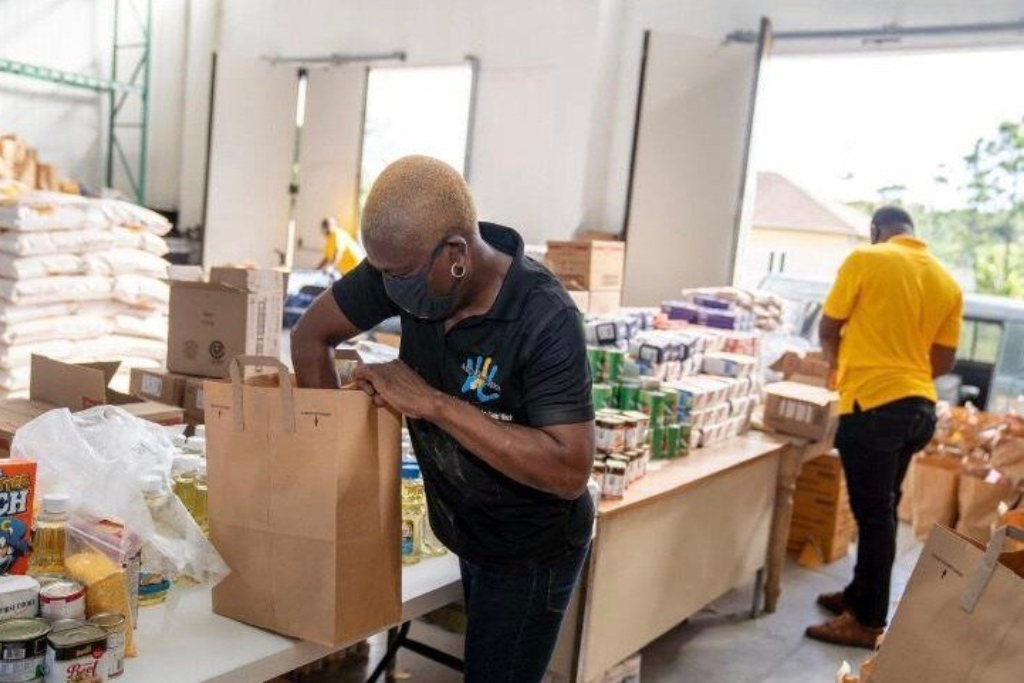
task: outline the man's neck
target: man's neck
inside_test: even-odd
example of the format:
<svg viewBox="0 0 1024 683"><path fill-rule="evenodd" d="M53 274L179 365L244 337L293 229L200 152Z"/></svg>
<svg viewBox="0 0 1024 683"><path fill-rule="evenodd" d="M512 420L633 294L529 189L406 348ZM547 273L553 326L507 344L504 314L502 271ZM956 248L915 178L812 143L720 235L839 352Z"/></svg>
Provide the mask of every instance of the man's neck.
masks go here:
<svg viewBox="0 0 1024 683"><path fill-rule="evenodd" d="M470 317L485 314L493 307L512 261L512 257L493 247L479 236L472 246L474 267L467 285L465 304L461 306L454 316L446 321L445 327L446 331L450 329L460 321Z"/></svg>

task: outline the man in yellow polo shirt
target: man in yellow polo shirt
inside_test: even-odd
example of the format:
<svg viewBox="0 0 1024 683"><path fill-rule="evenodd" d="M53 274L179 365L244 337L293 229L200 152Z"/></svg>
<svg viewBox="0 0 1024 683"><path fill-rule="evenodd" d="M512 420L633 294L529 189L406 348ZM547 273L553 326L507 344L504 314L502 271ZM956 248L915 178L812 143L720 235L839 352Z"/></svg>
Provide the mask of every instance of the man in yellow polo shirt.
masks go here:
<svg viewBox="0 0 1024 683"><path fill-rule="evenodd" d="M837 644L872 648L885 626L889 607L891 574L896 552L897 508L902 482L913 454L925 446L936 429L934 378L952 371L960 332L963 306L961 288L915 235L911 216L899 207L884 207L872 216L871 245L857 249L844 261L825 305L819 332L824 351L834 369L841 400L841 415L836 439L847 480L851 507L859 527L858 555L853 580L844 591L820 596L817 603L838 617L807 630L808 637Z"/></svg>
<svg viewBox="0 0 1024 683"><path fill-rule="evenodd" d="M325 239L322 259L317 268L318 270L331 269L336 270L340 275L344 275L353 269L365 258L365 252L360 244L347 232L339 227L334 217L324 218L321 224L321 229Z"/></svg>

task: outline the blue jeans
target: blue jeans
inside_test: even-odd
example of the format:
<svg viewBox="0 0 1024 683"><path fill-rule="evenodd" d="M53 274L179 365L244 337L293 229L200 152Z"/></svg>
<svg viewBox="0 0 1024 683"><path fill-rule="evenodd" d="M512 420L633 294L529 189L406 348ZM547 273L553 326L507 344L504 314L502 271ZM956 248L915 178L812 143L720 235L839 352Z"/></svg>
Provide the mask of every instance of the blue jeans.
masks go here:
<svg viewBox="0 0 1024 683"><path fill-rule="evenodd" d="M460 561L468 618L465 648L465 683L540 683L546 671L555 647L561 624L589 549L589 545L549 564L512 568Z"/></svg>

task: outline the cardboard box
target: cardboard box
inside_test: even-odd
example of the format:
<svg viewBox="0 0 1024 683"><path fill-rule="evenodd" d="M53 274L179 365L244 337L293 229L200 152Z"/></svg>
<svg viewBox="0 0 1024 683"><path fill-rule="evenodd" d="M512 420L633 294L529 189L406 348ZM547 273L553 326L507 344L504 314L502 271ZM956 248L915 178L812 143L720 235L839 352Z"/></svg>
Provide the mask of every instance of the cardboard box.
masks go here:
<svg viewBox="0 0 1024 683"><path fill-rule="evenodd" d="M830 368L821 351L811 351L804 354L792 351L787 351L775 363L771 365L770 369L783 375L784 380L821 387L827 387L830 375Z"/></svg>
<svg viewBox="0 0 1024 683"><path fill-rule="evenodd" d="M185 422L191 426L205 423L205 401L204 380L199 378L189 378L185 381L183 402Z"/></svg>
<svg viewBox="0 0 1024 683"><path fill-rule="evenodd" d="M548 266L570 290L588 290L592 291L621 290L623 285L624 257L625 243L616 241L548 241L547 245L546 262Z"/></svg>
<svg viewBox="0 0 1024 683"><path fill-rule="evenodd" d="M180 407L184 406L184 399L187 376L169 372L163 369L151 369L131 368L129 394L135 397Z"/></svg>
<svg viewBox="0 0 1024 683"><path fill-rule="evenodd" d="M806 463L797 479L788 545L790 551L800 553L808 543L813 543L820 548L824 562L833 562L845 556L857 532L857 527L849 503L847 488L840 458L835 454L826 454Z"/></svg>
<svg viewBox="0 0 1024 683"><path fill-rule="evenodd" d="M838 425L839 409L839 397L837 393L824 388L793 382L780 382L767 385L765 391L764 423L780 433L807 438L813 441L831 441Z"/></svg>
<svg viewBox="0 0 1024 683"><path fill-rule="evenodd" d="M259 355L277 357L280 352L284 290L284 274L274 270L251 270L239 268L212 268L207 281L199 268L172 268L170 286L169 327L167 369L173 372L203 377L227 378L231 358L240 355Z"/></svg>
<svg viewBox="0 0 1024 683"><path fill-rule="evenodd" d="M621 308L622 295L621 290L599 290L595 291L567 290L580 312L592 315L602 315L612 313Z"/></svg>
<svg viewBox="0 0 1024 683"><path fill-rule="evenodd" d="M184 418L183 408L153 401L141 400L109 388L108 384L120 365L118 361L83 364L70 364L34 354L31 361L31 371L29 399L9 399L0 401L0 457L9 457L11 441L17 429L46 412L56 408L67 408L73 412L99 405L116 405L134 416L164 425L181 424Z"/></svg>

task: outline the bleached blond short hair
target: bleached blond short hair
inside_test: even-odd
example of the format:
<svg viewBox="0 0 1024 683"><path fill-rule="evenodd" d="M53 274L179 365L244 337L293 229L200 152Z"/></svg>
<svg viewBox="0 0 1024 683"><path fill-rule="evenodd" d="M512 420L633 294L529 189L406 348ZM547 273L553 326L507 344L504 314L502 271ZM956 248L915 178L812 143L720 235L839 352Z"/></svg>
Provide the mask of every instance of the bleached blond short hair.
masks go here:
<svg viewBox="0 0 1024 683"><path fill-rule="evenodd" d="M461 174L449 165L432 157L413 155L401 158L387 166L374 183L367 197L362 214L361 228L364 243L382 246L397 246L430 249L446 236L460 235L470 240L478 234L477 215L470 189Z"/></svg>

